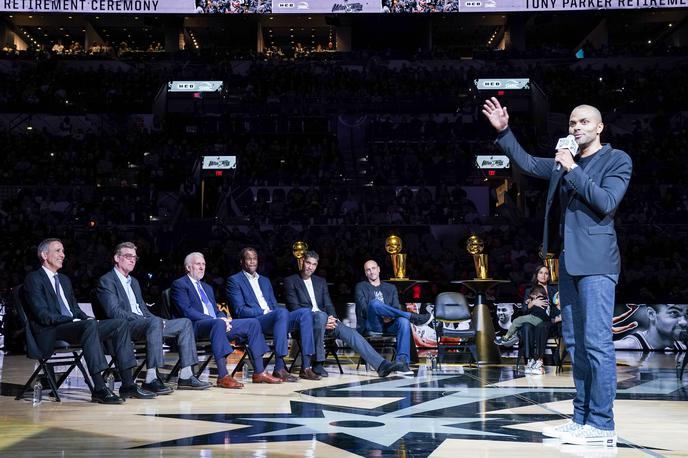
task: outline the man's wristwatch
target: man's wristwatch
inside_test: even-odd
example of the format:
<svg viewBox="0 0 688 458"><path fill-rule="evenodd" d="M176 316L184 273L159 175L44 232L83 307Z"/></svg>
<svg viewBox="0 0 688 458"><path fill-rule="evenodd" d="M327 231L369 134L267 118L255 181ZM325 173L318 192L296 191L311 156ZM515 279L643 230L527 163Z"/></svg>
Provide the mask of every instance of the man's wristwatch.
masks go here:
<svg viewBox="0 0 688 458"><path fill-rule="evenodd" d="M575 163L569 168L568 172L570 172L579 166Z"/></svg>

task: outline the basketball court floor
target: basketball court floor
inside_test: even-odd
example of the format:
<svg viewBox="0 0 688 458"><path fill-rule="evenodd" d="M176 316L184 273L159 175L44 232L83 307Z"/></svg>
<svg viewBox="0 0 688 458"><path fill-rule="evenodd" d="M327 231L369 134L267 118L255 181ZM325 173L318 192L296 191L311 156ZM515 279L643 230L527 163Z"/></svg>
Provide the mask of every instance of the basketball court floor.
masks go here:
<svg viewBox="0 0 688 458"><path fill-rule="evenodd" d="M681 381L675 373L676 354L618 353L618 388L615 408L619 446L615 449L566 445L540 435L541 427L562 422L571 414L573 391L570 367L559 373L549 366L545 375L523 375L507 364L474 367L444 364L441 371L417 367L415 377L393 376L383 379L356 366L355 358L342 358L345 373L341 376L335 364L327 367L331 377L320 380L274 385L254 385L248 380L242 390L211 389L204 391L179 391L151 400L129 399L123 406L94 405L81 375L74 372L60 390L62 402L54 402L46 392L41 403L34 406L29 392L24 400L13 399L34 368L33 362L22 355L0 356L0 456L131 457L222 457L483 457L688 457L688 372ZM202 377L215 381L212 371Z"/></svg>

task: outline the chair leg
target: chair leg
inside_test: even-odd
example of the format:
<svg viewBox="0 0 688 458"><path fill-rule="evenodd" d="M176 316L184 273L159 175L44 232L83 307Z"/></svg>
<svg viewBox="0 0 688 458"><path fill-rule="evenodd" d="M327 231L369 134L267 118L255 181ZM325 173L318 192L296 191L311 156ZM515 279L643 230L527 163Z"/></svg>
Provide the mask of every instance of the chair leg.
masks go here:
<svg viewBox="0 0 688 458"><path fill-rule="evenodd" d="M178 359L171 371L168 373L165 379L165 382L169 382L171 378L177 375L180 369L180 360Z"/></svg>
<svg viewBox="0 0 688 458"><path fill-rule="evenodd" d="M325 357L327 358L328 354L332 354L336 362L340 372L340 374L344 374L344 372L337 354L338 347L337 348L336 344L328 346Z"/></svg>
<svg viewBox="0 0 688 458"><path fill-rule="evenodd" d="M288 372L291 373L298 359L301 354L301 349L300 345L299 345L292 361L291 364L288 369Z"/></svg>
<svg viewBox="0 0 688 458"><path fill-rule="evenodd" d="M38 375L38 373L42 370L42 366L40 362L39 364L34 371L26 383L22 388L18 395L15 398L15 400L19 400L23 398L27 390L32 386L34 381Z"/></svg>
<svg viewBox="0 0 688 458"><path fill-rule="evenodd" d="M198 364L198 368L195 374L194 375L198 378L200 377L205 370L209 364L212 358L212 357L208 355L204 361L200 362L200 364Z"/></svg>
<svg viewBox="0 0 688 458"><path fill-rule="evenodd" d="M246 350L244 350L244 353L233 370L230 375L233 377L238 371L243 369L243 365L246 364L246 358L248 357L250 358L249 352Z"/></svg>
<svg viewBox="0 0 688 458"><path fill-rule="evenodd" d="M57 402L61 402L58 392L58 385L55 379L54 372L47 362L41 362L41 366L43 367L45 376L50 386L51 391L54 397Z"/></svg>

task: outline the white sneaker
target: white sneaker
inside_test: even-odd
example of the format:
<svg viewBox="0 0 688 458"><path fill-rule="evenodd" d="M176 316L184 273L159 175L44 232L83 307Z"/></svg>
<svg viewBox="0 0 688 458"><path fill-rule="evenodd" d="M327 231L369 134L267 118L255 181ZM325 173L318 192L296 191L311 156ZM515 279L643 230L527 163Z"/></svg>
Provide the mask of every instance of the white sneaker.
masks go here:
<svg viewBox="0 0 688 458"><path fill-rule="evenodd" d="M531 371L530 373L534 375L543 375L545 372L543 364L544 363L540 360L535 360L532 365L531 367Z"/></svg>
<svg viewBox="0 0 688 458"><path fill-rule="evenodd" d="M601 430L590 425L586 425L582 427L561 436L562 443L578 445L595 445L609 447L616 447L617 437L614 430Z"/></svg>
<svg viewBox="0 0 688 458"><path fill-rule="evenodd" d="M548 426L543 428L542 435L549 437L559 438L566 434L568 434L582 428L584 426L570 420L562 425L556 426Z"/></svg>

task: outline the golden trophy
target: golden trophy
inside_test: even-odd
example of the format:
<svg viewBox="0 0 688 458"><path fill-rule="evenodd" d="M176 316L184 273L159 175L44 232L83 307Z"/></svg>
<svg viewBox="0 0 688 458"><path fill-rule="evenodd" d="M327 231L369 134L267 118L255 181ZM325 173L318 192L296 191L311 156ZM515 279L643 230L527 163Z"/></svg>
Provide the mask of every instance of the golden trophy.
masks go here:
<svg viewBox="0 0 688 458"><path fill-rule="evenodd" d="M549 252L545 255L542 250L542 246L540 246L539 253L539 257L543 260L543 264L548 268L550 276L550 283L558 284L559 264L559 260L555 257L555 253Z"/></svg>
<svg viewBox="0 0 688 458"><path fill-rule="evenodd" d="M390 235L385 242L385 251L390 254L394 273L394 277L389 280L409 280L406 276L406 254L401 253L402 248L403 246L401 238L395 235Z"/></svg>
<svg viewBox="0 0 688 458"><path fill-rule="evenodd" d="M466 248L469 254L473 255L476 274L477 275L476 280L486 280L491 279L488 275L488 258L487 254L483 254L484 246L484 241L474 234L467 239Z"/></svg>
<svg viewBox="0 0 688 458"><path fill-rule="evenodd" d="M293 255L297 261L299 272L303 267L304 257L307 250L308 250L308 246L306 242L302 241L297 241L293 243L292 248Z"/></svg>

